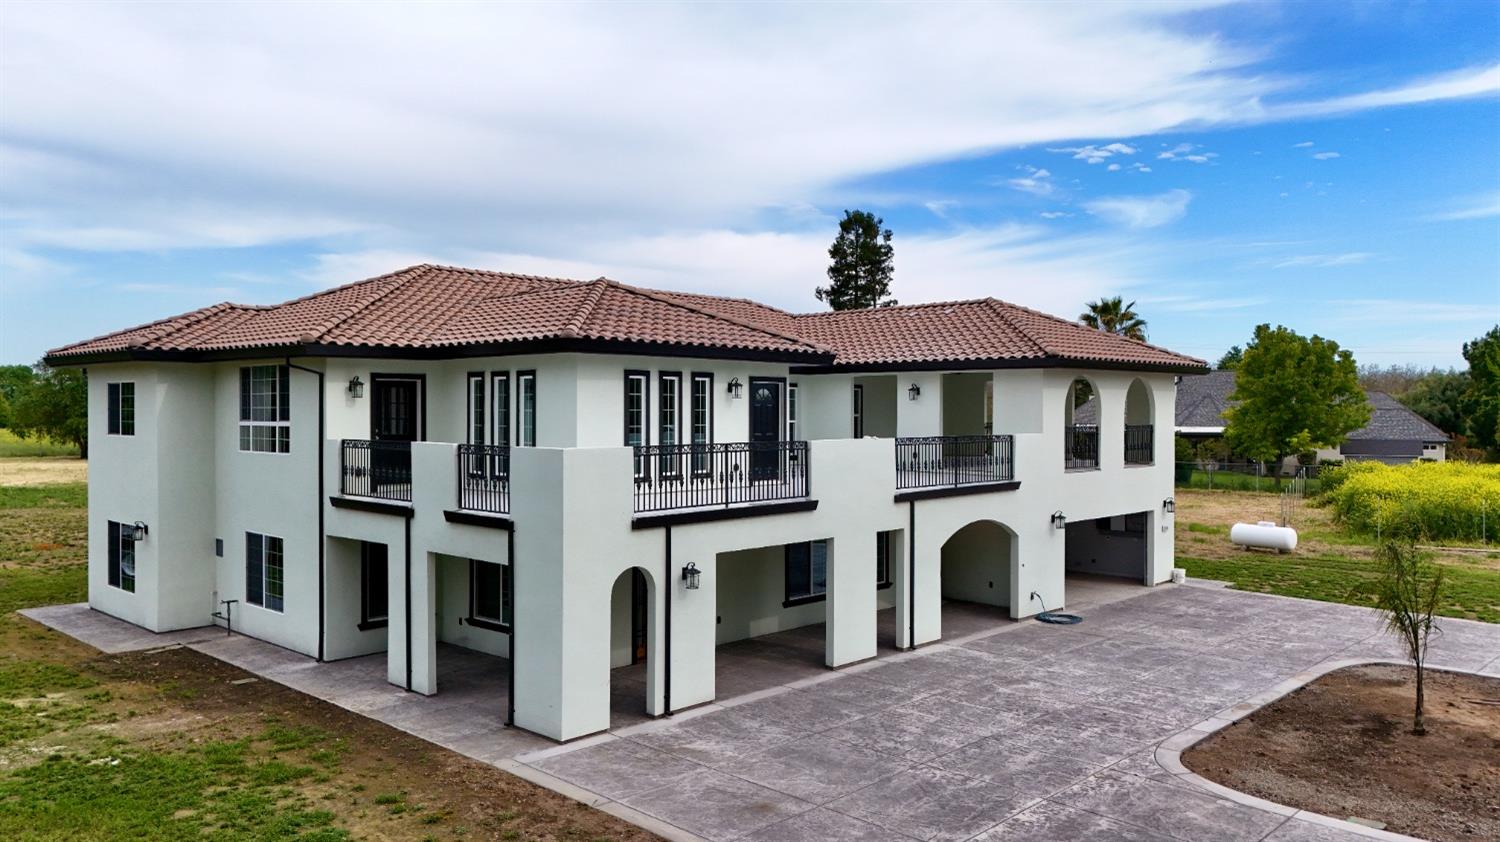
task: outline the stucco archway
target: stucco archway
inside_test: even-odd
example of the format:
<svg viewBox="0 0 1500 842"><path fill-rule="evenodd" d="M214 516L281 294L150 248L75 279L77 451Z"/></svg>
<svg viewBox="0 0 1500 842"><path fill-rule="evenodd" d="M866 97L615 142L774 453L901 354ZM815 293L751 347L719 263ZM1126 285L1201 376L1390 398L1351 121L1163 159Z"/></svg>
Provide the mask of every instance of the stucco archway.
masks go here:
<svg viewBox="0 0 1500 842"><path fill-rule="evenodd" d="M657 603L658 585L652 573L643 567L633 566L621 571L610 588L608 652L610 672L609 679L611 728L648 718L653 707L651 677L656 673L657 640L653 632L657 623Z"/></svg>
<svg viewBox="0 0 1500 842"><path fill-rule="evenodd" d="M943 637L953 636L955 625L964 627L956 630L961 634L970 631L973 624L1016 616L1018 581L1019 538L1013 530L994 520L978 520L955 531L941 546L941 592L944 608L940 632ZM1019 601L1024 604L1024 594Z"/></svg>

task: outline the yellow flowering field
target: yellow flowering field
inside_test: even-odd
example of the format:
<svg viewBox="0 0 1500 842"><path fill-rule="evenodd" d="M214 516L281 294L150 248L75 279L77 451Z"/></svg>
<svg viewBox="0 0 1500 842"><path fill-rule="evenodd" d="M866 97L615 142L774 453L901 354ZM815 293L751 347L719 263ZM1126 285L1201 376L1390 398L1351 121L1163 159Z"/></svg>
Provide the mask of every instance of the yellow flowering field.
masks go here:
<svg viewBox="0 0 1500 842"><path fill-rule="evenodd" d="M1354 462L1322 472L1322 498L1332 506L1335 518L1349 529L1372 536L1412 527L1427 540L1495 543L1500 537L1500 464L1478 464L1449 461L1389 465L1373 462Z"/></svg>

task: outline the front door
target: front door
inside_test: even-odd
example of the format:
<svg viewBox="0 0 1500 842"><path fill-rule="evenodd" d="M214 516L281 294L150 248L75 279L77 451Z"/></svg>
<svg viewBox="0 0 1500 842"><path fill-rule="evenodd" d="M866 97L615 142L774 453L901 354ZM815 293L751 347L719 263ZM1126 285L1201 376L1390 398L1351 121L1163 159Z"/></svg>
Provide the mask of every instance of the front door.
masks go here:
<svg viewBox="0 0 1500 842"><path fill-rule="evenodd" d="M749 426L750 434L750 472L752 481L757 480L773 479L778 476L779 448L783 426L781 405L783 383L773 380L760 380L751 378L750 387L751 397Z"/></svg>
<svg viewBox="0 0 1500 842"><path fill-rule="evenodd" d="M410 443L422 440L422 417L423 381L420 377L392 375L372 375L371 438L373 442L371 457L372 475L377 485L410 484Z"/></svg>

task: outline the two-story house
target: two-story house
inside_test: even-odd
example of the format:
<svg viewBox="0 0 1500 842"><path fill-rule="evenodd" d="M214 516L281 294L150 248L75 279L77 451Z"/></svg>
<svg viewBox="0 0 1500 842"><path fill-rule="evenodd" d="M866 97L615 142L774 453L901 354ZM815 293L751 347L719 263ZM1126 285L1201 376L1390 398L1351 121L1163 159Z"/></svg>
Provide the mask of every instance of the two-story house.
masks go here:
<svg viewBox="0 0 1500 842"><path fill-rule="evenodd" d="M508 675L510 724L562 741L609 727L612 670L644 662L644 710L656 716L714 700L717 645L822 623L829 668L943 639L945 606L979 603L1015 619L1067 605L1070 576L1102 575L1160 584L1173 568L1172 434L1176 375L1205 370L1201 361L992 299L801 315L739 299L423 265L272 306L217 305L51 351L49 365L87 367L90 399L89 603L98 610L158 632L217 623L324 661L385 652L389 681L417 693L436 694L439 642L492 654ZM1073 410L1088 397L1097 403L1096 424L1074 424Z"/></svg>

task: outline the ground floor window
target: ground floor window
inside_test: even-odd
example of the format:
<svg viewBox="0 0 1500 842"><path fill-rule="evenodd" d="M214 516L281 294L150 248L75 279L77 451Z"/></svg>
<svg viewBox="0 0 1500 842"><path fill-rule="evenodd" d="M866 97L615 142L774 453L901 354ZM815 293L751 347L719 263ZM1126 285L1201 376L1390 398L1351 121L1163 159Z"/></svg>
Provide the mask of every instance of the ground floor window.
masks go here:
<svg viewBox="0 0 1500 842"><path fill-rule="evenodd" d="M512 621L511 581L511 566L473 559L469 561L471 578L469 623L478 627L507 631Z"/></svg>
<svg viewBox="0 0 1500 842"><path fill-rule="evenodd" d="M256 533L246 532L246 603L279 612L284 610L284 559L282 538Z"/></svg>
<svg viewBox="0 0 1500 842"><path fill-rule="evenodd" d="M876 574L877 588L892 585L891 572L891 540L892 536L890 532L878 532L876 538Z"/></svg>
<svg viewBox="0 0 1500 842"><path fill-rule="evenodd" d="M789 605L825 598L827 589L827 540L787 544L785 550L785 604Z"/></svg>
<svg viewBox="0 0 1500 842"><path fill-rule="evenodd" d="M131 593L135 592L135 552L134 525L110 521L107 523L108 535L108 550L107 573L109 585Z"/></svg>
<svg viewBox="0 0 1500 842"><path fill-rule="evenodd" d="M359 625L361 630L386 626L388 618L388 545L379 543L361 542L361 621Z"/></svg>

